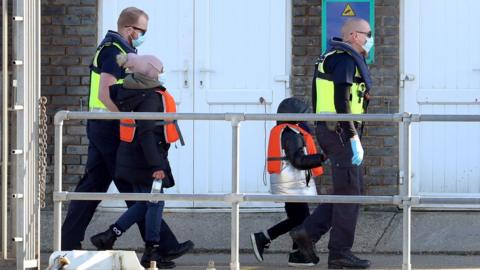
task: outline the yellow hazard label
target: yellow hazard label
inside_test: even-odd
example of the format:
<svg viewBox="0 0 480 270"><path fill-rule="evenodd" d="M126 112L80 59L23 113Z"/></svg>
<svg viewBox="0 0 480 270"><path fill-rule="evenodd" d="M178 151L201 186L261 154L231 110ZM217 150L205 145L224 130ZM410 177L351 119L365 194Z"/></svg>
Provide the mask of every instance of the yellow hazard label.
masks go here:
<svg viewBox="0 0 480 270"><path fill-rule="evenodd" d="M342 11L342 16L352 17L356 16L355 12L354 11L350 4L351 3L347 3L345 7L343 13Z"/></svg>

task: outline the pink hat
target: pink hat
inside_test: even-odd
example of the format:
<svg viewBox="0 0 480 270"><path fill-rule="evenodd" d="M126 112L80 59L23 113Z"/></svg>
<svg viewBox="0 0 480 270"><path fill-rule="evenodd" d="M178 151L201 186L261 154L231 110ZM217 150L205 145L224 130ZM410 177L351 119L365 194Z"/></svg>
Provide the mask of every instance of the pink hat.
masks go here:
<svg viewBox="0 0 480 270"><path fill-rule="evenodd" d="M117 62L120 66L128 69L132 73L140 73L153 79L158 79L159 74L163 72L163 64L156 56L150 55L139 55L131 53L126 54L128 55L117 55Z"/></svg>

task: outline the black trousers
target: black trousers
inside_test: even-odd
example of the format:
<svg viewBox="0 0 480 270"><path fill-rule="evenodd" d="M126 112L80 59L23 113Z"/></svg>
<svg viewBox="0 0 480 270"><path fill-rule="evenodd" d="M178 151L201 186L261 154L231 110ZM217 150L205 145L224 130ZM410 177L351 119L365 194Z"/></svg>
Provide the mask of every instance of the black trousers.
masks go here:
<svg viewBox="0 0 480 270"><path fill-rule="evenodd" d="M318 241L322 235L326 233L330 230L330 238L328 246L330 253L336 253L350 250L353 245L355 232L359 211L359 204L320 204L314 211L305 221L303 225L308 234L314 241ZM333 131L329 130L324 123L318 123L316 131L317 139L321 147L329 157L332 169L333 195L360 195L362 192L362 182L361 167L352 165L352 153L350 141L340 129Z"/></svg>
<svg viewBox="0 0 480 270"><path fill-rule="evenodd" d="M89 140L88 157L85 173L75 189L76 192L106 192L111 182L114 178L116 154L119 143L119 126L118 121L102 120L88 120L87 125L87 135ZM81 248L81 243L84 239L86 229L91 220L100 201L71 201L62 228L62 250L69 250ZM162 250L166 251L174 248L178 245L178 241L169 227L162 219L160 230ZM129 183L117 179L113 181L121 193L133 193L133 186ZM145 225L143 221L137 223L143 239L145 240ZM130 201L126 201L127 207L131 207L136 202Z"/></svg>
<svg viewBox="0 0 480 270"><path fill-rule="evenodd" d="M309 208L307 203L290 203L286 202L285 205L285 210L288 218L282 221L268 229L267 231L271 240L273 240L286 233L297 226L302 224L304 221L310 214ZM295 242L292 248L293 250L297 249Z"/></svg>

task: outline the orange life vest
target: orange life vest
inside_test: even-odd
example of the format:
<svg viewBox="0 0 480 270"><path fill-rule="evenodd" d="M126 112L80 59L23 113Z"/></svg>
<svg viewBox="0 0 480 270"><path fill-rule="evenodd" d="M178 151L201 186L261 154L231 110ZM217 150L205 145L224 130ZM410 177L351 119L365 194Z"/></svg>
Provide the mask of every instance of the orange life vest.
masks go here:
<svg viewBox="0 0 480 270"><path fill-rule="evenodd" d="M287 127L297 131L302 134L305 141L308 154L318 154L317 149L314 141L312 136L308 132L296 125L290 124L281 124L272 128L269 139L268 151L267 164L268 172L271 174L280 174L282 167L282 160L286 160L286 158L282 153L281 137L283 132ZM311 169L313 176L318 176L323 174L323 167L319 166Z"/></svg>
<svg viewBox="0 0 480 270"><path fill-rule="evenodd" d="M181 145L185 145L184 144L183 138L178 125L177 120L168 120L166 119L162 121L157 121L157 125L163 125L164 129L165 138L167 143L173 143L180 139ZM134 138L136 128L135 119L120 119L120 140L126 142L131 143ZM170 93L165 90L158 90L157 93L161 94L163 103L164 113L176 113L176 106L175 101L173 97Z"/></svg>

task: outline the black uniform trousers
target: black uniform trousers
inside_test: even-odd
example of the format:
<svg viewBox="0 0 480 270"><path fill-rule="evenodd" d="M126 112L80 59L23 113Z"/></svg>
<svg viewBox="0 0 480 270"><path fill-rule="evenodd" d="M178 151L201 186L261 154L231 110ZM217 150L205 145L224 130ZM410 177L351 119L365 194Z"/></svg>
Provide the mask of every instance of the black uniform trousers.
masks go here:
<svg viewBox="0 0 480 270"><path fill-rule="evenodd" d="M326 233L330 230L330 238L328 246L330 253L333 254L350 250L353 245L355 232L359 210L359 204L320 204L305 221L303 225L307 233L314 241L318 241L322 235ZM316 135L320 146L330 159L332 171L333 195L359 195L362 193L363 179L361 173L361 167L352 165L352 152L349 138L343 132L338 125L335 131L329 130L324 122L318 122L316 130Z"/></svg>
<svg viewBox="0 0 480 270"><path fill-rule="evenodd" d="M87 125L87 135L89 140L88 155L85 174L76 187L75 192L106 192L113 178L116 186L121 193L133 193L133 186L129 183L114 178L116 154L119 144L119 124L117 120L88 120ZM79 249L84 238L86 229L91 220L100 201L71 201L62 228L62 249L66 250ZM178 242L175 236L167 224L162 219L160 235L161 235L161 247L162 251L167 251L176 247ZM145 239L145 224L143 220L142 222L137 223L143 239ZM130 201L126 201L127 207L130 207L136 202Z"/></svg>

